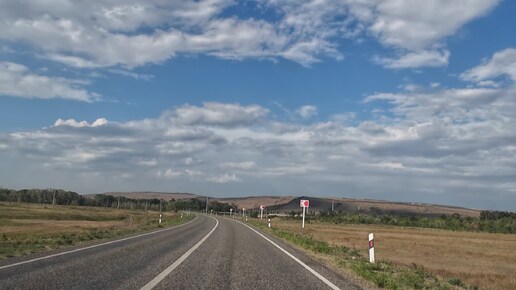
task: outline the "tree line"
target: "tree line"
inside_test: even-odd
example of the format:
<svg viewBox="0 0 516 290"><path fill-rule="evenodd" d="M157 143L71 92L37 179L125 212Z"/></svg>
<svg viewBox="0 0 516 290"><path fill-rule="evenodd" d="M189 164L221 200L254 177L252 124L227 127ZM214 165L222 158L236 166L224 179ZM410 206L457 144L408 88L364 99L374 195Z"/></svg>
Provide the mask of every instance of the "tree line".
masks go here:
<svg viewBox="0 0 516 290"><path fill-rule="evenodd" d="M458 231L472 231L496 233L516 233L516 213L501 211L482 211L479 217L463 216L456 213L451 215L442 215L437 217L419 216L414 215L410 216L387 214L369 214L349 213L324 211L316 215L308 216L309 220L326 222L338 224L367 224L430 228Z"/></svg>
<svg viewBox="0 0 516 290"><path fill-rule="evenodd" d="M29 189L15 190L0 188L0 201L7 202L27 203L59 205L85 206L119 208L124 209L160 210L160 208L165 211L169 210L176 211L184 210L195 211L204 211L206 208L206 200L199 198L184 199L174 200L176 199L166 200L154 198L150 199L134 199L121 196L116 196L101 194L87 196L81 195L75 192L56 189ZM239 209L233 204L223 203L216 201L209 202L208 210L216 212L229 212L232 207L235 212Z"/></svg>

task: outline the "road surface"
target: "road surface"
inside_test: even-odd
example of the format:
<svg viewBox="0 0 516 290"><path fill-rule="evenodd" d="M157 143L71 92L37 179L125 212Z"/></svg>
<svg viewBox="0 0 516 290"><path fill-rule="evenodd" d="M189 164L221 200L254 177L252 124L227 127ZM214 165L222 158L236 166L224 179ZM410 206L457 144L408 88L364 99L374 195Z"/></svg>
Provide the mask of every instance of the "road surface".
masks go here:
<svg viewBox="0 0 516 290"><path fill-rule="evenodd" d="M0 289L7 289L360 289L341 276L284 243L264 233L260 233L244 224L235 220L218 216L199 215L196 219L188 223L151 234L143 235L86 248L67 249L60 252L0 261Z"/></svg>

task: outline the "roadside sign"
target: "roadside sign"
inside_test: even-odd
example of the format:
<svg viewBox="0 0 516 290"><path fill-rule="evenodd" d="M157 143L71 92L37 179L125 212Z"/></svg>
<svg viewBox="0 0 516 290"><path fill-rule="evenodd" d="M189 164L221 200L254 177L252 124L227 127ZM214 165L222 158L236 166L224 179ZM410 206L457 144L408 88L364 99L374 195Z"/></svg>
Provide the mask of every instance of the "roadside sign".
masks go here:
<svg viewBox="0 0 516 290"><path fill-rule="evenodd" d="M263 212L265 208L265 205L260 205L260 219L263 219Z"/></svg>
<svg viewBox="0 0 516 290"><path fill-rule="evenodd" d="M264 210L265 209L265 205L260 205L260 210Z"/></svg>
<svg viewBox="0 0 516 290"><path fill-rule="evenodd" d="M302 227L304 230L305 220L305 214L306 210L309 206L309 200L300 200L300 207L304 208L303 209L302 222Z"/></svg>

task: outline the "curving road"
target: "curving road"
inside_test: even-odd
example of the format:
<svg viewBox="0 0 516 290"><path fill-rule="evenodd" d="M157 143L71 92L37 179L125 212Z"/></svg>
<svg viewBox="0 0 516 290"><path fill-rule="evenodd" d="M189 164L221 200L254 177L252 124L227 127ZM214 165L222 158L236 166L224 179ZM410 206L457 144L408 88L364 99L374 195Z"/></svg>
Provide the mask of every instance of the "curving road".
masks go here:
<svg viewBox="0 0 516 290"><path fill-rule="evenodd" d="M188 223L154 233L137 236L86 248L80 248L45 255L25 257L17 260L5 260L0 262L0 289L7 289L360 289L339 275L317 262L271 236L259 232L238 221L222 217L199 215L196 219Z"/></svg>

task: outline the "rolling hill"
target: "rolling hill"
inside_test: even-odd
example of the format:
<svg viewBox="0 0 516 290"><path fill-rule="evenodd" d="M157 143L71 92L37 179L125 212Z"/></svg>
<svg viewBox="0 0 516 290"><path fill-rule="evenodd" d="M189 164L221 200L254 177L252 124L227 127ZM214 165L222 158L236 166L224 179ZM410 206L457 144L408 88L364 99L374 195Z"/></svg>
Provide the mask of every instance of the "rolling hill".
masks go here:
<svg viewBox="0 0 516 290"><path fill-rule="evenodd" d="M463 216L479 217L481 210L450 206L421 203L413 203L363 199L341 198L322 198L303 196L299 197L291 196L251 196L247 197L233 197L221 198L209 197L209 201L215 201L232 204L239 208L254 209L258 209L261 204L265 205L269 213L278 213L283 214L301 210L298 203L302 199L306 199L310 200L310 205L309 212L313 213L324 211L331 211L333 201L333 209L337 212L358 213L375 213L379 214L412 215L433 217L443 215L449 215L457 213ZM144 191L140 192L107 192L102 194L117 196L123 196L135 199L150 199L155 198L167 200L175 200L197 198L204 200L205 196L189 193L179 193L149 192Z"/></svg>

